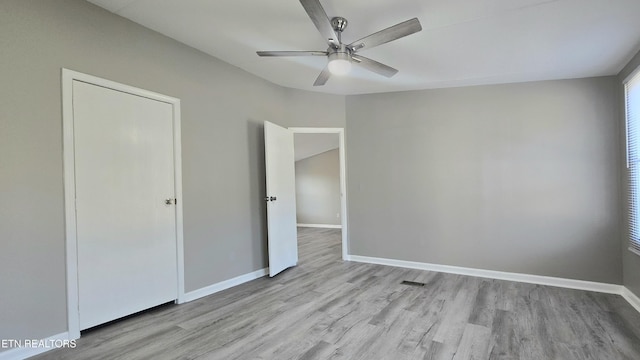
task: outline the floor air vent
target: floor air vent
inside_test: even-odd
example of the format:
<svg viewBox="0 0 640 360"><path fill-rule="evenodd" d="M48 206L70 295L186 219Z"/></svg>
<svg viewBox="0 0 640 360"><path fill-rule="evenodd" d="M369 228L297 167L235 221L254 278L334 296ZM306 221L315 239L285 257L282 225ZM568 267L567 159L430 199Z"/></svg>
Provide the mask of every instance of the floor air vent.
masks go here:
<svg viewBox="0 0 640 360"><path fill-rule="evenodd" d="M418 286L420 287L425 286L425 283L411 281L407 281L405 280L400 283L404 285L414 286Z"/></svg>

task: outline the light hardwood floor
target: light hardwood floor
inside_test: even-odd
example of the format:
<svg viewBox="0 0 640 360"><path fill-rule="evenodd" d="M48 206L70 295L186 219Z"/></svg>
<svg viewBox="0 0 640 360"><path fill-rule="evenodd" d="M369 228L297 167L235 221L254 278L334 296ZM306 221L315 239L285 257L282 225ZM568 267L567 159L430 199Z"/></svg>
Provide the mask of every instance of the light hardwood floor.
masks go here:
<svg viewBox="0 0 640 360"><path fill-rule="evenodd" d="M340 261L340 230L299 228L300 264L273 278L262 278L187 304L164 306L83 334L76 349L57 350L41 355L37 359L306 359L444 359L451 360L486 359L569 359L640 359L640 316L621 296L504 281ZM424 282L425 286L401 285L402 280Z"/></svg>

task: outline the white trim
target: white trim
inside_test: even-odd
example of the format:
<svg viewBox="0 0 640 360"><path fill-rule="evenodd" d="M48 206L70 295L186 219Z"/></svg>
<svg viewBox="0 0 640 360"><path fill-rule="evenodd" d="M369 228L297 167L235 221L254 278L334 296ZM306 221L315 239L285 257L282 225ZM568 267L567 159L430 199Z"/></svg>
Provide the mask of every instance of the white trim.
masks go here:
<svg viewBox="0 0 640 360"><path fill-rule="evenodd" d="M640 73L640 65L639 65L622 81L622 84L625 85L632 80L632 78Z"/></svg>
<svg viewBox="0 0 640 360"><path fill-rule="evenodd" d="M636 248L630 247L628 247L628 251L629 251L634 254L640 256L640 251L635 249Z"/></svg>
<svg viewBox="0 0 640 360"><path fill-rule="evenodd" d="M174 125L174 183L176 215L176 246L178 285L178 296L175 303L179 304L185 302L185 279L183 223L183 208L182 175L181 130L181 107L179 99L175 99L176 101L172 103L173 107Z"/></svg>
<svg viewBox="0 0 640 360"><path fill-rule="evenodd" d="M230 288L265 276L268 274L268 268L264 268L247 274L241 275L237 277L214 284L194 291L189 292L184 295L185 302L189 302Z"/></svg>
<svg viewBox="0 0 640 360"><path fill-rule="evenodd" d="M316 133L318 134L335 133L339 135L339 147L340 169L341 208L342 250L342 259L346 261L349 259L348 216L347 207L346 156L345 133L344 128L326 128L304 127L292 127L288 128L294 133Z"/></svg>
<svg viewBox="0 0 640 360"><path fill-rule="evenodd" d="M0 360L9 360L24 359L38 355L46 352L55 349L54 347L21 347L17 348L14 348L0 352ZM45 344L61 340L75 340L71 338L68 332L64 332L47 338L39 341L39 342L44 341ZM30 339L23 339L26 340L32 340ZM19 340L18 338L13 340Z"/></svg>
<svg viewBox="0 0 640 360"><path fill-rule="evenodd" d="M621 293L621 294L625 300L639 312L640 312L640 298L636 295L630 290L626 287L623 287Z"/></svg>
<svg viewBox="0 0 640 360"><path fill-rule="evenodd" d="M298 223L297 226L298 227L318 228L325 228L338 229L342 229L342 225L322 224L302 224Z"/></svg>
<svg viewBox="0 0 640 360"><path fill-rule="evenodd" d="M614 294L622 294L623 286L619 285L553 277L526 274L496 271L453 266L399 260L380 258L351 255L351 261L407 268L471 276L494 279L560 287L574 289Z"/></svg>
<svg viewBox="0 0 640 360"><path fill-rule="evenodd" d="M79 320L78 285L77 281L78 277L77 272L77 248L76 217L72 215L76 213L75 202L75 170L73 108L73 96L72 87L74 74L66 69L62 69L63 133L64 201L65 210L66 252L66 271L68 328L69 336L75 339L80 338Z"/></svg>
<svg viewBox="0 0 640 360"><path fill-rule="evenodd" d="M177 272L178 278L177 303L185 302L184 283L184 261L182 192L181 151L181 115L179 99L82 73L63 68L62 73L63 140L64 192L65 210L67 297L68 334L70 339L78 339L80 335L78 294L76 214L75 199L75 168L73 110L73 81L79 81L167 103L173 106L174 141L175 194L177 201L176 210Z"/></svg>

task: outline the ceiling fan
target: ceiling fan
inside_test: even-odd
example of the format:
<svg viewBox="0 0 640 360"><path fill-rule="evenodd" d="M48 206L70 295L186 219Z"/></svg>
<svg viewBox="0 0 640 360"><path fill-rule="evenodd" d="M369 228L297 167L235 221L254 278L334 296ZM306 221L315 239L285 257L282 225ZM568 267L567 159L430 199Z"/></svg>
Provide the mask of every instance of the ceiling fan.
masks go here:
<svg viewBox="0 0 640 360"><path fill-rule="evenodd" d="M320 33L327 41L329 46L326 51L257 51L258 55L264 57L287 56L324 56L328 57L328 63L314 82L313 86L322 86L327 82L331 75L345 75L350 71L352 62L358 64L370 71L390 78L396 74L398 70L358 54L359 51L369 49L382 44L404 37L422 30L419 20L415 18L402 22L367 36L349 44L342 43L341 35L347 25L347 19L340 17L334 17L330 21L319 0L300 0L300 2Z"/></svg>

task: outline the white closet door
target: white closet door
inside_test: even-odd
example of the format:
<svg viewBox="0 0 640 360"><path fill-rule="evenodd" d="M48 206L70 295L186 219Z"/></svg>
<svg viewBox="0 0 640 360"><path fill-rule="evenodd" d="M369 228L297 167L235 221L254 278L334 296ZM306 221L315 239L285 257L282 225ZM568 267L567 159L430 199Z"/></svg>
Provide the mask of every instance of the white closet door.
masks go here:
<svg viewBox="0 0 640 360"><path fill-rule="evenodd" d="M80 329L86 329L176 299L178 291L177 264L176 209L174 203L167 204L166 199L175 199L172 106L166 103L74 80L73 89L73 104L75 155L79 307Z"/></svg>

